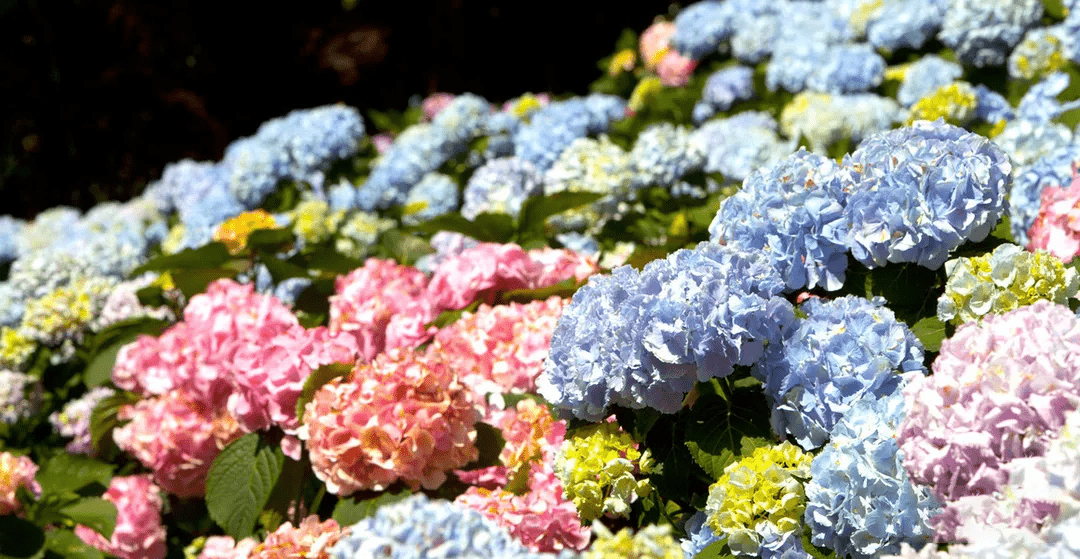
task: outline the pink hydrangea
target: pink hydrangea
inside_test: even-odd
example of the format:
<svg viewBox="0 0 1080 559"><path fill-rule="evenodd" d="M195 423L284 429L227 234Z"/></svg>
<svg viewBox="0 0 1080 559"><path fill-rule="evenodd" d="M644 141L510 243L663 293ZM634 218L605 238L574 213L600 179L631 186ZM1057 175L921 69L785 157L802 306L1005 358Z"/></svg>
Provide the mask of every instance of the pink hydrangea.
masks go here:
<svg viewBox="0 0 1080 559"><path fill-rule="evenodd" d="M434 93L424 99L421 105L425 121L430 121L455 99L455 95L450 93Z"/></svg>
<svg viewBox="0 0 1080 559"><path fill-rule="evenodd" d="M369 258L364 265L337 280L335 294L330 297L330 328L332 332L347 332L356 337L362 359L369 361L388 348L413 347L426 341L437 329L424 327L436 318L438 311L428 296L428 278L424 273L412 267L398 264L390 260Z"/></svg>
<svg viewBox="0 0 1080 559"><path fill-rule="evenodd" d="M662 85L670 87L680 87L687 84L698 63L696 60L683 56L674 49L670 49L663 56L658 63L656 71Z"/></svg>
<svg viewBox="0 0 1080 559"><path fill-rule="evenodd" d="M256 431L275 425L284 429L286 433L294 434L299 425L296 410L297 401L307 379L313 371L323 365L355 362L359 353L356 340L353 336L343 333L332 333L325 327L306 329L296 326L257 345L252 344L240 348L232 362L244 373L235 378L236 389L228 398L227 409L247 431Z"/></svg>
<svg viewBox="0 0 1080 559"><path fill-rule="evenodd" d="M554 296L544 301L533 301L527 304L513 303L496 306L482 305L473 313L464 312L460 319L439 331L428 351L440 354L459 374L464 382L480 395L489 393L534 392L536 380L542 371L544 362L549 352L551 335L567 301Z"/></svg>
<svg viewBox="0 0 1080 559"><path fill-rule="evenodd" d="M541 272L534 281L535 287L541 287L554 285L568 279L573 279L577 282L583 282L591 276L599 272L599 266L596 257L566 249L555 249L547 247L528 251L530 258L541 265Z"/></svg>
<svg viewBox="0 0 1080 559"><path fill-rule="evenodd" d="M390 148L393 143L393 136L388 133L382 133L371 136L371 140L379 154L383 154Z"/></svg>
<svg viewBox="0 0 1080 559"><path fill-rule="evenodd" d="M28 456L16 456L7 452L0 452L0 516L18 513L22 507L16 496L18 488L24 488L36 495L40 495L42 490L40 485L34 478L39 467Z"/></svg>
<svg viewBox="0 0 1080 559"><path fill-rule="evenodd" d="M197 559L248 559L252 549L260 543L253 538L245 538L237 542L231 536L208 536L205 541Z"/></svg>
<svg viewBox="0 0 1080 559"><path fill-rule="evenodd" d="M455 472L458 478L465 483L492 490L504 487L522 467L534 461L546 459L561 445L566 433L566 421L553 418L547 407L532 399L523 399L517 403L515 407L503 410L490 406L485 410L483 421L500 429L505 442L499 456L501 464L469 471L459 470Z"/></svg>
<svg viewBox="0 0 1080 559"><path fill-rule="evenodd" d="M639 45L643 62L647 68L651 70L657 66L663 57L670 49L670 41L676 30L674 22L658 21L654 23L641 34Z"/></svg>
<svg viewBox="0 0 1080 559"><path fill-rule="evenodd" d="M1040 197L1040 208L1039 213L1029 231L1029 241L1027 249L1033 251L1040 248L1047 250L1067 264L1080 252L1080 177L1074 177L1073 182L1068 186L1059 187L1049 186L1042 190Z"/></svg>
<svg viewBox="0 0 1080 559"><path fill-rule="evenodd" d="M176 392L167 395L151 397L121 409L118 416L121 421L130 420L127 424L114 430L113 437L118 447L131 454L153 472L156 483L168 492L183 497L202 497L205 493L205 482L211 463L224 447L243 433L236 421L226 414L213 414L197 403Z"/></svg>
<svg viewBox="0 0 1080 559"><path fill-rule="evenodd" d="M159 488L155 486L148 475L113 477L103 498L114 503L117 509L116 525L112 537L108 540L87 526L79 525L75 528L76 535L89 545L106 553L124 559L160 559L166 556L166 530L162 524L161 511L163 501Z"/></svg>
<svg viewBox="0 0 1080 559"><path fill-rule="evenodd" d="M346 532L332 519L320 522L318 515L311 515L301 521L300 525L295 527L289 522L284 523L266 537L264 541L253 548L247 559L329 559L331 549Z"/></svg>
<svg viewBox="0 0 1080 559"><path fill-rule="evenodd" d="M382 490L399 479L415 490L419 488L433 489L445 482L447 470L461 467L477 457L475 424L478 419L468 389L458 381L451 367L431 354L395 349L379 355L370 363L358 365L349 376L332 381L316 391L313 401L307 404L299 437L306 438L314 472L332 494L345 495L364 489Z"/></svg>
<svg viewBox="0 0 1080 559"><path fill-rule="evenodd" d="M961 325L953 337L943 342L932 376L918 377L904 388L908 413L898 432L898 442L903 453L905 466L914 482L929 485L946 506L964 496L993 494L1009 480L1005 465L1016 458L1043 455L1048 443L1080 400L1080 320L1066 307L1043 301L1000 315L990 315L981 322ZM940 540L950 539L949 527L944 524L938 527ZM948 509L941 518L949 518Z"/></svg>
<svg viewBox="0 0 1080 559"><path fill-rule="evenodd" d="M491 490L474 486L458 497L455 501L480 512L505 528L516 538L534 551L547 552L557 552L564 549L583 550L589 543L592 529L583 525L574 503L564 498L562 485L556 476L549 457L547 461L535 461L529 469L528 491L521 496L504 489Z"/></svg>

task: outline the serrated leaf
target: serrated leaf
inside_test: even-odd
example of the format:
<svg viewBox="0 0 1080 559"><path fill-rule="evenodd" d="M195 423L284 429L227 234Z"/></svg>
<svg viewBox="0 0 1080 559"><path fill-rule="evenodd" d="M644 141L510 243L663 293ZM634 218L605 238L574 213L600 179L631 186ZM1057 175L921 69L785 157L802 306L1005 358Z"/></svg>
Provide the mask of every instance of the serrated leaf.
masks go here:
<svg viewBox="0 0 1080 559"><path fill-rule="evenodd" d="M941 345L946 336L946 324L935 316L930 316L918 320L911 328L912 333L919 339L926 351L931 352L939 352Z"/></svg>
<svg viewBox="0 0 1080 559"><path fill-rule="evenodd" d="M117 522L117 508L111 501L98 497L88 497L61 509L61 513L73 522L87 526L103 536L107 539L111 538Z"/></svg>
<svg viewBox="0 0 1080 559"><path fill-rule="evenodd" d="M91 413L91 419L90 426L93 446L98 451L102 450L104 437L109 434L119 424L118 413L122 407L136 403L141 399L131 392L122 391L102 399L95 407Z"/></svg>
<svg viewBox="0 0 1080 559"><path fill-rule="evenodd" d="M372 516L379 507L403 500L412 494L407 488L396 492L390 491L385 492L375 497L366 499L346 498L340 499L333 510L332 517L340 526L350 526L365 518Z"/></svg>
<svg viewBox="0 0 1080 559"><path fill-rule="evenodd" d="M411 265L425 255L435 252L427 241L417 236L403 233L397 230L387 230L379 237L379 245L387 255L403 265Z"/></svg>
<svg viewBox="0 0 1080 559"><path fill-rule="evenodd" d="M733 390L733 394L727 395L722 390L711 393L707 388L715 383L701 383L701 395L690 413L685 434L685 444L696 462L715 480L722 476L726 467L734 462L742 452L744 439L766 438L770 435L768 419L770 412L759 387L750 387Z"/></svg>
<svg viewBox="0 0 1080 559"><path fill-rule="evenodd" d="M138 267L131 272L131 277L136 277L148 271L163 271L196 268L213 268L223 264L233 257L222 242L213 242L201 247L183 250L175 254L159 256Z"/></svg>
<svg viewBox="0 0 1080 559"><path fill-rule="evenodd" d="M54 493L73 492L91 483L96 482L107 487L113 476L115 466L83 455L58 453L46 462L35 477L42 487L43 494Z"/></svg>
<svg viewBox="0 0 1080 559"><path fill-rule="evenodd" d="M497 465L501 464L499 456L505 444L505 440L502 435L501 431L497 428L486 423L478 422L475 426L477 434L475 443L478 450L478 458L474 461L466 465L461 469L468 471Z"/></svg>
<svg viewBox="0 0 1080 559"><path fill-rule="evenodd" d="M45 535L42 529L29 521L15 516L0 516L0 555L18 558L31 557L38 553L45 543Z"/></svg>
<svg viewBox="0 0 1080 559"><path fill-rule="evenodd" d="M275 283L280 282L286 279L298 277L309 277L308 273L306 269L284 260L265 254L261 254L258 258L261 263L265 265Z"/></svg>
<svg viewBox="0 0 1080 559"><path fill-rule="evenodd" d="M49 531L46 535L45 547L50 551L62 557L72 559L104 559L104 553L90 546L84 542L71 530L62 529L56 528Z"/></svg>
<svg viewBox="0 0 1080 559"><path fill-rule="evenodd" d="M546 196L539 196L529 197L522 205L519 215L519 222L518 231L523 232L532 232L542 235L548 218L563 212L590 204L602 198L603 194L591 192L559 192Z"/></svg>
<svg viewBox="0 0 1080 559"><path fill-rule="evenodd" d="M353 370L354 365L350 363L333 363L326 365L320 366L306 379L296 405L296 409L297 417L302 421L307 403L311 402L317 390L334 379L348 375Z"/></svg>
<svg viewBox="0 0 1080 559"><path fill-rule="evenodd" d="M226 446L211 465L206 486L206 505L211 518L229 535L238 540L252 535L258 515L266 503L282 469L284 455L279 447L269 445L256 433L249 433Z"/></svg>

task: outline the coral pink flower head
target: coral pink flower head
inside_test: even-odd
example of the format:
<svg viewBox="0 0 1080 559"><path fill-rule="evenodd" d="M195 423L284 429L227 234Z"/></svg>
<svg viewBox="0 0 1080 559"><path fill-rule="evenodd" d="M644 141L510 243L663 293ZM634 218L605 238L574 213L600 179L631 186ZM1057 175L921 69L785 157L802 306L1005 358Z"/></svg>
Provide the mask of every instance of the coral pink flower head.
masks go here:
<svg viewBox="0 0 1080 559"><path fill-rule="evenodd" d="M198 559L248 559L252 549L260 543L253 538L245 538L237 542L232 537L226 536L208 536L197 558Z"/></svg>
<svg viewBox="0 0 1080 559"><path fill-rule="evenodd" d="M89 545L107 553L125 559L160 559L166 556L166 530L162 524L161 511L163 501L159 488L155 486L148 475L114 477L111 481L108 489L103 496L106 500L113 502L117 509L116 525L112 537L108 540L87 526L79 525L75 528L76 535Z"/></svg>
<svg viewBox="0 0 1080 559"><path fill-rule="evenodd" d="M659 77L662 85L670 87L680 87L686 85L698 64L696 60L686 57L672 49L667 51L660 60L657 67L657 74Z"/></svg>
<svg viewBox="0 0 1080 559"><path fill-rule="evenodd" d="M422 108L425 120L430 121L448 105L454 100L455 95L450 93L434 93L425 98L422 103Z"/></svg>
<svg viewBox="0 0 1080 559"><path fill-rule="evenodd" d="M1048 186L1041 192L1039 213L1029 231L1029 241L1027 249L1033 251L1040 248L1046 249L1064 262L1069 263L1080 251L1080 178L1074 175L1073 182L1065 187Z"/></svg>
<svg viewBox="0 0 1080 559"><path fill-rule="evenodd" d="M661 21L657 21L644 31L641 36L639 45L643 63L650 70L656 67L665 54L670 50L670 41L676 30L676 26L673 22Z"/></svg>
<svg viewBox="0 0 1080 559"><path fill-rule="evenodd" d="M477 457L475 424L478 418L468 389L458 381L450 367L436 357L411 351L393 349L377 356L372 362L358 365L349 376L333 380L319 389L306 407L300 437L306 439L314 472L331 493L344 496L359 490L382 490L399 479L415 490L419 488L433 489L445 482L447 470L463 466Z"/></svg>
<svg viewBox="0 0 1080 559"><path fill-rule="evenodd" d="M34 479L38 469L37 465L28 456L16 456L7 452L0 452L0 516L16 513L20 511L21 505L16 496L17 491L21 486L36 495L40 495L42 489L39 483Z"/></svg>
<svg viewBox="0 0 1080 559"><path fill-rule="evenodd" d="M265 541L253 548L247 559L330 559L329 551L346 532L332 518L320 523L319 516L311 515L303 520L297 528L287 521L266 537Z"/></svg>

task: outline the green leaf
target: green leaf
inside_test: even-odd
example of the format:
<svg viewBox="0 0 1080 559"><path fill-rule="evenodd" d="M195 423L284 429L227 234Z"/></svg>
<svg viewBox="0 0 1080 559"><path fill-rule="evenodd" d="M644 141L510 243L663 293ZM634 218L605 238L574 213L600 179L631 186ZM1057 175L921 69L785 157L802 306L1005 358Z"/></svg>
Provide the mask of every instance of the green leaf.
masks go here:
<svg viewBox="0 0 1080 559"><path fill-rule="evenodd" d="M45 547L50 551L62 557L72 559L104 559L104 553L90 546L84 542L71 530L55 528L49 531L46 535Z"/></svg>
<svg viewBox="0 0 1080 559"><path fill-rule="evenodd" d="M804 550L814 559L838 559L835 551L827 548L815 546L811 541L812 535L812 530L808 524L804 524L802 536L802 542Z"/></svg>
<svg viewBox="0 0 1080 559"><path fill-rule="evenodd" d="M474 461L461 468L467 471L501 464L499 456L505 444L505 440L501 432L498 428L482 422L477 422L475 428L477 433L476 440L476 446L478 450L478 458Z"/></svg>
<svg viewBox="0 0 1080 559"><path fill-rule="evenodd" d="M238 275L236 270L227 268L188 268L172 273L173 280L178 289L189 299L193 296L205 292L208 285L213 281L224 278L234 278Z"/></svg>
<svg viewBox="0 0 1080 559"><path fill-rule="evenodd" d="M426 326L434 326L439 329L455 322L466 312L474 312L479 306L481 302L480 300L473 301L469 306L462 309L444 311L433 321ZM1080 263L1080 258L1076 260Z"/></svg>
<svg viewBox="0 0 1080 559"><path fill-rule="evenodd" d="M107 487L114 474L114 466L110 464L82 455L58 453L46 462L35 478L41 484L43 493L59 493L76 491L89 484L96 482Z"/></svg>
<svg viewBox="0 0 1080 559"><path fill-rule="evenodd" d="M334 379L348 375L353 370L354 365L350 363L335 363L321 366L311 373L307 379L306 379L296 405L297 418L303 419L305 407L314 397L316 391L320 388Z"/></svg>
<svg viewBox="0 0 1080 559"><path fill-rule="evenodd" d="M920 319L912 326L911 330L920 341L924 347L928 352L939 352L942 342L946 337L946 324L935 316L931 316Z"/></svg>
<svg viewBox="0 0 1080 559"><path fill-rule="evenodd" d="M696 463L715 480L720 479L726 467L735 462L745 448L752 447L757 439L767 439L770 435L768 418L771 412L759 387L731 388L728 394L718 384L730 384L725 380L700 384L702 394L691 411L686 429L685 443ZM709 390L709 384L718 389Z"/></svg>
<svg viewBox="0 0 1080 559"><path fill-rule="evenodd" d="M1042 3L1047 14L1056 20L1061 20L1065 18L1068 12L1062 0L1043 0Z"/></svg>
<svg viewBox="0 0 1080 559"><path fill-rule="evenodd" d="M435 252L427 241L417 236L403 233L397 230L387 230L379 237L379 245L387 255L403 265L411 265L425 255Z"/></svg>
<svg viewBox="0 0 1080 559"><path fill-rule="evenodd" d="M1014 243L1011 231L1011 223L1008 215L1002 217L1002 219L991 233L990 236L1004 241L1010 243Z"/></svg>
<svg viewBox="0 0 1080 559"><path fill-rule="evenodd" d="M725 540L716 542L708 546L695 555L694 559L735 559L735 555L731 552Z"/></svg>
<svg viewBox="0 0 1080 559"><path fill-rule="evenodd" d="M96 450L100 451L104 448L103 441L106 435L110 435L109 441L111 445L111 431L119 424L118 415L120 409L125 406L133 404L139 401L140 397L130 392L122 391L102 399L95 407L91 414L90 426L93 446Z"/></svg>
<svg viewBox="0 0 1080 559"><path fill-rule="evenodd" d="M29 521L15 516L1 516L0 521L0 555L19 558L31 557L38 553L45 543L45 535L42 529Z"/></svg>
<svg viewBox="0 0 1080 559"><path fill-rule="evenodd" d="M280 282L286 279L298 277L310 277L306 269L297 265L267 254L260 254L258 260L266 266L274 282Z"/></svg>
<svg viewBox="0 0 1080 559"><path fill-rule="evenodd" d="M76 524L86 525L103 536L107 539L111 538L117 522L117 508L111 501L98 497L89 497L63 508L60 512Z"/></svg>
<svg viewBox="0 0 1080 559"><path fill-rule="evenodd" d="M579 283L572 277L555 284L547 287L531 289L519 289L508 291L502 294L500 298L502 302L511 302L526 303L536 300L544 300L554 295L564 298L571 298L584 283L584 282Z"/></svg>
<svg viewBox="0 0 1080 559"><path fill-rule="evenodd" d="M277 228L273 229L258 229L251 232L244 247L248 250L271 254L275 254L284 250L291 246L295 243L296 237L290 230L282 228Z"/></svg>
<svg viewBox="0 0 1080 559"><path fill-rule="evenodd" d="M118 352L124 346L137 340L139 336L143 334L157 336L167 328L168 322L155 319L140 319L136 321L127 321L114 325L97 335L89 345L94 353L90 358L83 374L83 382L89 388L100 386L106 383L110 378Z"/></svg>
<svg viewBox="0 0 1080 559"><path fill-rule="evenodd" d="M210 516L229 535L238 540L252 535L257 517L266 503L282 469L284 457L280 448L270 446L256 433L249 433L226 446L211 465L206 485L206 503Z"/></svg>
<svg viewBox="0 0 1080 559"><path fill-rule="evenodd" d="M346 256L328 247L316 247L309 256L308 263L308 269L321 270L342 274L347 273L355 269L363 267L364 260L354 258Z"/></svg>
<svg viewBox="0 0 1080 559"><path fill-rule="evenodd" d="M225 245L220 242L213 242L201 247L183 250L175 254L159 256L140 266L131 272L131 277L136 277L147 271L163 271L194 268L213 268L223 264L232 258Z"/></svg>
<svg viewBox="0 0 1080 559"><path fill-rule="evenodd" d="M514 233L513 218L507 214L483 213L476 216L473 220L469 220L459 214L453 213L443 215L415 226L413 230L418 232L434 234L440 231L449 231L461 233L482 242L504 242L510 239Z"/></svg>
<svg viewBox="0 0 1080 559"><path fill-rule="evenodd" d="M531 232L543 236L546 220L550 217L569 210L590 204L603 197L603 194L591 192L558 192L548 196L529 197L522 205L519 215L519 222L518 231L523 232Z"/></svg>
<svg viewBox="0 0 1080 559"><path fill-rule="evenodd" d="M164 291L159 285L150 285L136 291L136 296L139 300L140 304L153 307L165 306L169 303L164 297Z"/></svg>
<svg viewBox="0 0 1080 559"><path fill-rule="evenodd" d="M106 383L111 377L111 373L114 367L117 356L121 348L137 339L138 333L124 338L119 341L98 352L87 364L83 377L84 383L88 388L92 388L100 386Z"/></svg>
<svg viewBox="0 0 1080 559"><path fill-rule="evenodd" d="M343 498L338 501L332 513L332 517L340 526L350 526L365 518L372 516L379 507L400 501L413 494L408 488L397 491L386 491L375 497L366 499L348 498Z"/></svg>

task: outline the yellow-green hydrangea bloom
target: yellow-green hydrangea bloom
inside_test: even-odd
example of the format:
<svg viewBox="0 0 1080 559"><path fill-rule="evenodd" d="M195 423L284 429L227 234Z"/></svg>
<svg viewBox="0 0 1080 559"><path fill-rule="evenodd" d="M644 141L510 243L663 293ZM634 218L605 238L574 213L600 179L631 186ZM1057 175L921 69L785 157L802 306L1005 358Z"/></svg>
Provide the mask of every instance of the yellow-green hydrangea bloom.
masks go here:
<svg viewBox="0 0 1080 559"><path fill-rule="evenodd" d="M784 535L801 529L805 503L805 493L800 478L809 479L812 457L787 441L777 446L758 448L750 455L727 467L723 476L711 487L706 507L707 523L716 533L725 536L729 549L737 555L758 555L765 533Z"/></svg>
<svg viewBox="0 0 1080 559"><path fill-rule="evenodd" d="M377 214L359 211L350 215L338 231L339 235L335 240L335 249L342 254L354 258L363 258L368 255L370 248L375 244L382 233L396 226L395 220L385 218L381 218Z"/></svg>
<svg viewBox="0 0 1080 559"><path fill-rule="evenodd" d="M860 0L852 10L848 19L849 27L857 37L862 37L866 34L868 25L871 19L875 18L884 8L885 4L884 0Z"/></svg>
<svg viewBox="0 0 1080 559"><path fill-rule="evenodd" d="M583 520L592 521L603 515L628 516L630 503L636 498L647 494L652 490L648 480L639 480L634 475L647 473L651 470L652 462L648 452L641 453L632 438L615 423L601 423L579 429L566 439L555 458L555 471L563 486L566 497L574 502Z"/></svg>
<svg viewBox="0 0 1080 559"><path fill-rule="evenodd" d="M118 282L117 279L91 276L77 278L67 285L57 288L44 296L27 302L20 329L20 334L50 347L55 347L67 342L79 342L92 321L102 309L110 293ZM74 346L65 349L73 353Z"/></svg>
<svg viewBox="0 0 1080 559"><path fill-rule="evenodd" d="M1042 28L1030 31L1010 55L1008 62L1008 69L1011 77L1029 80L1034 80L1059 70L1067 64L1068 60L1063 52L1063 46L1061 38L1056 35L1054 28Z"/></svg>
<svg viewBox="0 0 1080 559"><path fill-rule="evenodd" d="M593 530L597 537L588 550L582 554L582 559L683 559L683 552L679 544L671 534L671 527L667 525L649 525L642 528L635 534L630 528L624 528L614 534L598 522L593 525Z"/></svg>
<svg viewBox="0 0 1080 559"><path fill-rule="evenodd" d="M3 326L0 330L0 369L4 369L16 371L21 371L36 349L37 345L34 340L22 335L18 329Z"/></svg>
<svg viewBox="0 0 1080 559"><path fill-rule="evenodd" d="M166 254L174 254L180 252L184 248L183 244L186 233L186 228L182 223L178 222L170 228L161 245L162 252Z"/></svg>
<svg viewBox="0 0 1080 559"><path fill-rule="evenodd" d="M605 195L592 204L562 212L548 219L548 224L560 231L599 229L608 219L615 217L625 210L624 206L635 196L637 188L641 186L636 180L637 176L631 154L616 144L605 134L596 139L586 138L575 139L561 154L544 176L545 194L549 195L559 192L591 192Z"/></svg>
<svg viewBox="0 0 1080 559"><path fill-rule="evenodd" d="M531 93L526 93L512 100L510 104L509 112L520 120L528 120L535 112L543 107L545 103L541 98Z"/></svg>
<svg viewBox="0 0 1080 559"><path fill-rule="evenodd" d="M967 123L975 116L978 100L974 87L969 82L957 81L939 88L932 94L917 101L911 108L907 124L909 125L917 120L926 120L933 121L939 118L944 118L949 123L961 126Z"/></svg>
<svg viewBox="0 0 1080 559"><path fill-rule="evenodd" d="M938 300L937 316L944 321L951 321L957 325L978 320L990 313L999 314L1045 299L1058 304L1067 304L1067 299L1076 297L1080 283L1080 277L1075 269L1064 266L1061 260L1041 248L1031 253L1014 244L1003 244L984 256L952 259L946 262L945 267L948 278L945 291Z"/></svg>
<svg viewBox="0 0 1080 559"><path fill-rule="evenodd" d="M332 211L328 202L314 198L306 198L299 203L289 214L292 220L292 231L307 243L312 244L317 244L330 238L338 228L345 216L344 210Z"/></svg>

